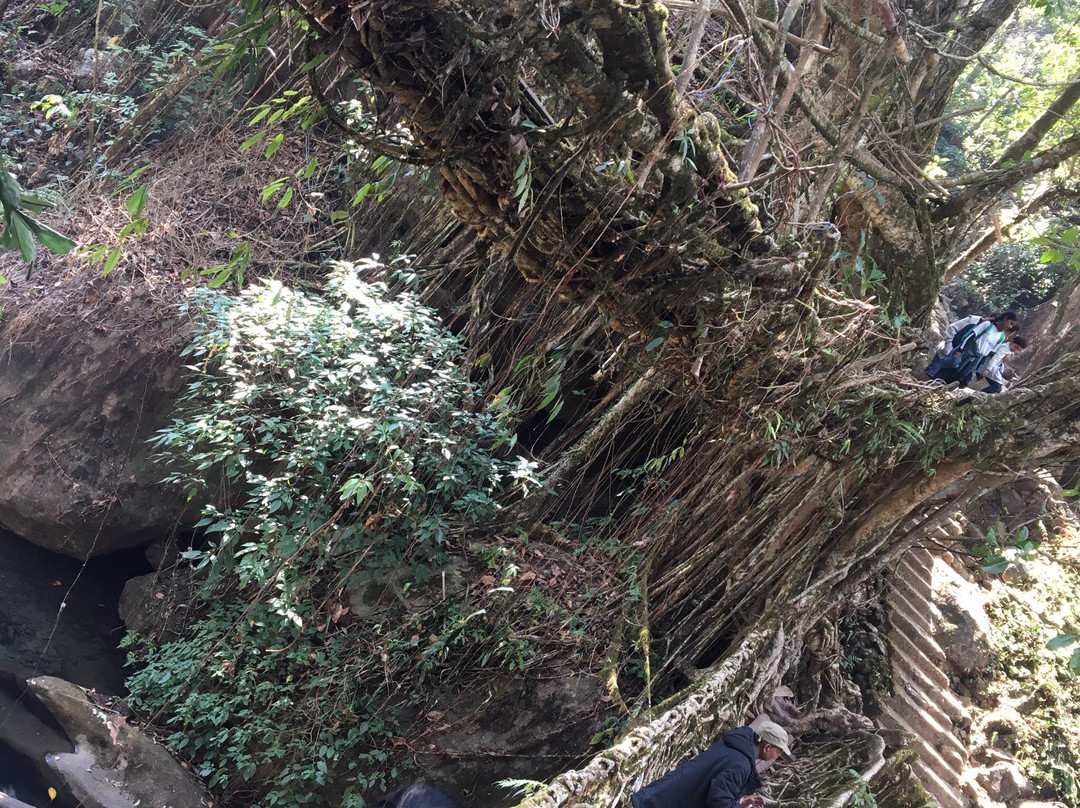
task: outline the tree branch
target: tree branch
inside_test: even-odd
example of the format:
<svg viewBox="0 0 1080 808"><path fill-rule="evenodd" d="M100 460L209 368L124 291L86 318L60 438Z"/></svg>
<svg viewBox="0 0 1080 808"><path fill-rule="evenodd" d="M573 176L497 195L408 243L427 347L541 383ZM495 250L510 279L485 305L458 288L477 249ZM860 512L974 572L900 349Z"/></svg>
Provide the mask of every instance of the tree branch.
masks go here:
<svg viewBox="0 0 1080 808"><path fill-rule="evenodd" d="M744 151L738 175L739 182L746 182L755 175L770 141L768 127L769 119L780 121L786 113L795 92L803 76L813 63L817 55L815 50L809 46L801 49L796 65L790 75L786 77L781 95L771 110L762 111ZM826 16L821 0L814 0L810 29L807 38L811 42L820 40L823 34ZM783 60L783 49L780 45L782 40L778 37L774 44L774 50L777 60ZM786 32L787 16L780 28ZM778 73L782 70L779 63L774 66ZM797 4L792 3L789 9L795 8Z"/></svg>
<svg viewBox="0 0 1080 808"><path fill-rule="evenodd" d="M1010 164L1020 162L1024 154L1036 148L1043 138L1076 104L1080 97L1080 73L1078 73L1049 106L1028 128L1019 138L1004 151L990 168L994 169L1006 167Z"/></svg>
<svg viewBox="0 0 1080 808"><path fill-rule="evenodd" d="M1080 134L1075 134L1060 143L1015 166L963 175L941 181L943 187L964 188L963 192L951 198L932 213L932 221L939 222L968 213L970 208L978 202L992 201L1008 190L1015 187L1041 173L1053 170L1066 160L1080 152Z"/></svg>
<svg viewBox="0 0 1080 808"><path fill-rule="evenodd" d="M1052 187L1034 197L1022 206L1019 212L1009 223L988 227L981 236L959 255L947 264L943 279L944 284L951 281L995 245L1009 239L1009 230L1026 221L1033 215L1047 206L1060 196L1060 188Z"/></svg>
<svg viewBox="0 0 1080 808"><path fill-rule="evenodd" d="M686 52L676 85L676 90L680 95L684 94L690 82L698 60L700 46L710 14L711 0L698 0L695 11L693 25Z"/></svg>

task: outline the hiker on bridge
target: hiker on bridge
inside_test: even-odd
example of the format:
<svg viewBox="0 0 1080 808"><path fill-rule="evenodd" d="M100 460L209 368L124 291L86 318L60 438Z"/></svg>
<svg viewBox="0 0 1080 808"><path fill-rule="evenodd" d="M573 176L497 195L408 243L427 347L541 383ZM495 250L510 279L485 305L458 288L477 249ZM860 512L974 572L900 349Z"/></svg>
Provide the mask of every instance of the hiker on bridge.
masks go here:
<svg viewBox="0 0 1080 808"><path fill-rule="evenodd" d="M991 356L984 360L977 370L976 376L985 379L987 384L983 391L988 394L994 394L1002 392L1004 388L1004 363L1009 362L1012 357L1027 348L1027 339L1019 334L1012 334L1007 342L999 346Z"/></svg>
<svg viewBox="0 0 1080 808"><path fill-rule="evenodd" d="M946 328L944 340L939 345L936 354L919 378L937 379L948 383L955 383L962 387L970 384L979 365L996 351L1005 341L1008 334L1016 330L1019 319L1014 311L1005 311L991 318L985 318L975 315L955 321Z"/></svg>
<svg viewBox="0 0 1080 808"><path fill-rule="evenodd" d="M762 785L757 770L757 761L774 761L782 752L790 756L789 739L786 731L776 723L765 721L756 728L742 727L725 732L717 743L662 777L631 795L633 808L736 808L742 806L761 807L765 802L763 797L756 795L746 796Z"/></svg>

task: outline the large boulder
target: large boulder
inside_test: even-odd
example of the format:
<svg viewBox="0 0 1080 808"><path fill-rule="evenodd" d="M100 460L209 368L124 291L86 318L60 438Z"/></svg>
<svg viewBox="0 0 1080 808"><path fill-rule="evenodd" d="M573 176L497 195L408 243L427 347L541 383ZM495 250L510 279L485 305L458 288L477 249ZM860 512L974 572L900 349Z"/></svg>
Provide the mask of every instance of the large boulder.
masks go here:
<svg viewBox="0 0 1080 808"><path fill-rule="evenodd" d="M104 709L90 700L85 691L66 681L50 677L37 677L27 682L34 695L51 712L75 746L74 752L59 752L47 756L46 761L78 803L86 808L135 808L140 805L158 808L197 808L214 804L211 797L199 782L176 762L164 748L129 724L122 715Z"/></svg>
<svg viewBox="0 0 1080 808"><path fill-rule="evenodd" d="M164 470L149 459L153 451L147 440L169 420L183 377L179 352L186 340L184 325L168 295L130 277L120 282L97 275L87 282L63 281L39 289L26 284L0 286L0 302L4 316L0 323L0 458L0 523L39 546L81 559L143 544L175 527L186 506L183 492L161 485Z"/></svg>
<svg viewBox="0 0 1080 808"><path fill-rule="evenodd" d="M97 48L85 48L73 64L73 84L77 90L89 90L102 83L107 75L121 73L127 66L126 61L122 54L116 51Z"/></svg>
<svg viewBox="0 0 1080 808"><path fill-rule="evenodd" d="M188 620L188 605L191 595L191 577L186 568L173 568L159 573L150 573L129 579L124 586L119 603L119 616L127 628L153 640L166 641L178 638Z"/></svg>
<svg viewBox="0 0 1080 808"><path fill-rule="evenodd" d="M34 699L27 696L25 683L30 670L0 657L0 750L8 767L19 772L23 780L34 784L36 793L32 797L16 791L18 797L36 800L46 794L46 788L51 787L59 791L63 784L47 766L45 762L47 756L54 753L72 751L73 745L45 711L38 712L34 708L40 708ZM6 780L0 786L9 786ZM0 801L0 808L7 807Z"/></svg>
<svg viewBox="0 0 1080 808"><path fill-rule="evenodd" d="M1014 805L1020 801L1032 797L1034 790L1032 784L1021 767L1017 763L1008 761L999 761L991 766L977 770L974 775L976 781L985 791L991 800L1009 805Z"/></svg>
<svg viewBox="0 0 1080 808"><path fill-rule="evenodd" d="M486 683L486 692L471 692L467 698L455 693L446 706L426 714L430 729L423 737L426 747L415 758L426 779L448 785L457 793L470 793L470 805L493 806L510 803L511 793L495 785L502 779L544 780L572 766L594 749L589 743L599 728L598 709L603 690L597 677L583 674L522 681L511 677L495 677Z"/></svg>

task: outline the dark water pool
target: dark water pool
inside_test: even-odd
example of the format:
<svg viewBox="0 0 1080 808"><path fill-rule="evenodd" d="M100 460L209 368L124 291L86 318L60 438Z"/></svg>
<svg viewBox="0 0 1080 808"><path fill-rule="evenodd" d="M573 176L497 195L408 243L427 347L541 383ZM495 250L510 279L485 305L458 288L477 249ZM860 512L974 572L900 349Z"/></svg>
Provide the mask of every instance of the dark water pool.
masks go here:
<svg viewBox="0 0 1080 808"><path fill-rule="evenodd" d="M87 564L43 550L0 528L0 672L10 672L0 683L9 699L17 697L14 674L53 675L106 694L124 694L124 655L117 647L125 632L118 614L119 597L126 579L150 571L141 551L130 551L96 559ZM38 771L6 743L4 732L8 717L0 704L0 790L11 790L18 799L40 808L68 808L61 799L51 801ZM13 712L22 706L8 707Z"/></svg>
<svg viewBox="0 0 1080 808"><path fill-rule="evenodd" d="M50 800L47 789L47 785L34 770L21 763L19 758L6 744L0 743L0 791L39 808L61 805L64 803Z"/></svg>

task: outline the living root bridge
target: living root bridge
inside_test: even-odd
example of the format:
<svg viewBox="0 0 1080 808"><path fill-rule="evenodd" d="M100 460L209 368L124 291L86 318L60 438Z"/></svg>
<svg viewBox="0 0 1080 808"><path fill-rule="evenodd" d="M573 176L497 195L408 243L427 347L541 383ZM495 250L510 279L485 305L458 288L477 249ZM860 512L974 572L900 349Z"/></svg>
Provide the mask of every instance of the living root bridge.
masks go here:
<svg viewBox="0 0 1080 808"><path fill-rule="evenodd" d="M722 731L741 724L769 701L786 668L798 657L804 638L797 629L792 630L778 607L755 627L722 663L707 671L672 704L659 706L647 723L630 731L619 743L594 758L585 768L559 776L538 794L522 802L519 808L569 808L628 805L631 794L713 743ZM885 743L865 723L855 720L825 742L806 733L799 748L800 766L783 779L782 789L771 793L785 804L837 808L846 802L859 778L868 780L884 766ZM814 788L805 788L806 781L812 782Z"/></svg>
<svg viewBox="0 0 1080 808"><path fill-rule="evenodd" d="M683 641L670 650L688 660L708 650L704 638L728 635L730 641L717 662L652 718L583 769L557 777L544 793L523 804L529 808L621 804L635 788L661 775L714 741L722 730L767 706L764 699L806 659L806 641L820 619L828 619L872 577L895 562L906 548L926 537L956 513L1022 473L1021 469L1074 456L1080 441L1080 354L1072 354L1032 379L1032 387L984 399L958 399L949 395L931 394L949 418L970 409L985 414L985 432L954 459L939 464L931 477L915 462L896 462L888 473L860 479L841 464L812 455L785 471L746 466L721 489L689 482L669 493L680 503L678 524L657 532L671 537L652 553L654 584L650 593L655 619ZM882 765L882 745L856 728L843 745L867 750L867 757L852 767L868 778ZM803 806L841 805L852 783L839 778L823 794L784 794ZM768 493L752 504L742 501L757 476ZM976 471L979 459L996 459L994 474ZM831 763L823 758L812 766L819 772ZM673 479L702 478L676 472Z"/></svg>

